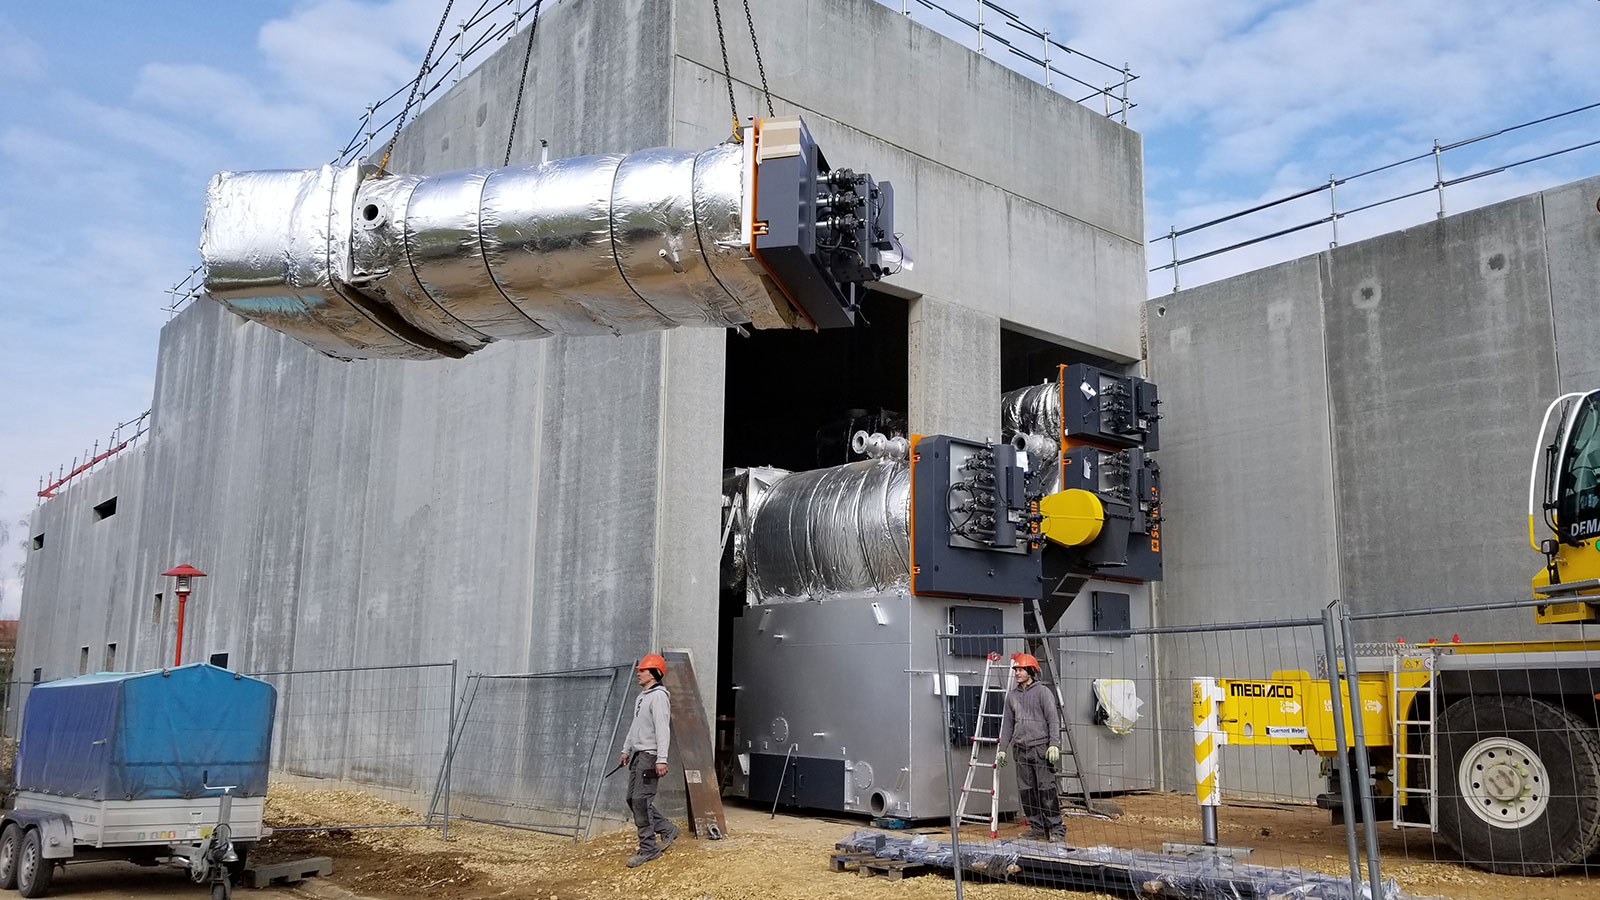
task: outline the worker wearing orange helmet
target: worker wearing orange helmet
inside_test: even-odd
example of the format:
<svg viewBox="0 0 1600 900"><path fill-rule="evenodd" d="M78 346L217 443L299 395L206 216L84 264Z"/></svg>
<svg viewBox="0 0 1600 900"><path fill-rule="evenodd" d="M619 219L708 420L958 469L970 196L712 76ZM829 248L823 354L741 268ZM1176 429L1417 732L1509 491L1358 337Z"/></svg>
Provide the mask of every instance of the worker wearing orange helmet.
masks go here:
<svg viewBox="0 0 1600 900"><path fill-rule="evenodd" d="M1065 842L1065 837L1054 767L1059 759L1058 736L1060 732L1058 708L1050 689L1038 682L1039 666L1037 659L1028 653L1013 654L1013 666L1016 688L1007 694L999 738L996 765L1003 767L1009 762L1005 747L1011 746L1016 757L1018 790L1023 812L1029 826L1025 839Z"/></svg>
<svg viewBox="0 0 1600 900"><path fill-rule="evenodd" d="M630 769L627 798L639 836L638 851L627 860L627 867L635 867L660 857L665 849L680 835L680 829L660 813L654 802L660 779L667 774L670 739L670 697L662 683L666 666L664 657L652 652L644 656L635 667L636 679L641 690L636 703L635 714L620 755L620 763Z"/></svg>

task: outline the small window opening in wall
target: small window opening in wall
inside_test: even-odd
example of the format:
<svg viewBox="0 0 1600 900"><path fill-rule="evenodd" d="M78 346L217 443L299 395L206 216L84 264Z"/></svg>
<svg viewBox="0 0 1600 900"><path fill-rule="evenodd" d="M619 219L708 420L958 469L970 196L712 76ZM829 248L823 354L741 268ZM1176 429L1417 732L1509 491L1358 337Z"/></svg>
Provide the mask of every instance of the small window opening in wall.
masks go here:
<svg viewBox="0 0 1600 900"><path fill-rule="evenodd" d="M96 521L102 520L114 516L117 510L117 498L115 496L93 507L94 516Z"/></svg>
<svg viewBox="0 0 1600 900"><path fill-rule="evenodd" d="M88 646L81 647L80 656L79 674L87 674L89 666L89 656L90 650Z"/></svg>
<svg viewBox="0 0 1600 900"><path fill-rule="evenodd" d="M104 663L102 671L111 672L116 671L117 644L113 642L107 643L104 658Z"/></svg>
<svg viewBox="0 0 1600 900"><path fill-rule="evenodd" d="M36 551L38 550L42 550L44 546L44 533L36 534L32 539L32 549Z"/></svg>
<svg viewBox="0 0 1600 900"><path fill-rule="evenodd" d="M229 653L223 652L210 654L209 662L212 666L227 669L229 661Z"/></svg>
<svg viewBox="0 0 1600 900"><path fill-rule="evenodd" d="M164 597L163 593L158 592L154 596L152 621L159 624L162 620L163 601Z"/></svg>
<svg viewBox="0 0 1600 900"><path fill-rule="evenodd" d="M32 683L37 684L42 681L42 668L36 666L32 671Z"/></svg>

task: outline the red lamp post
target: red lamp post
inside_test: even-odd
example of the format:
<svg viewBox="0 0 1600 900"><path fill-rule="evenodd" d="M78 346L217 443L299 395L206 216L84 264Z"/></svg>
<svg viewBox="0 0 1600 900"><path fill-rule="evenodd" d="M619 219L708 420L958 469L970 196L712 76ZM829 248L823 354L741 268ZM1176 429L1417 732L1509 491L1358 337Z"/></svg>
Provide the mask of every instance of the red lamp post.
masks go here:
<svg viewBox="0 0 1600 900"><path fill-rule="evenodd" d="M181 665L185 606L191 587L192 578L205 577L206 573L184 563L164 573L163 576L173 577L177 579L176 591L178 598L177 633L177 642L174 667Z"/></svg>

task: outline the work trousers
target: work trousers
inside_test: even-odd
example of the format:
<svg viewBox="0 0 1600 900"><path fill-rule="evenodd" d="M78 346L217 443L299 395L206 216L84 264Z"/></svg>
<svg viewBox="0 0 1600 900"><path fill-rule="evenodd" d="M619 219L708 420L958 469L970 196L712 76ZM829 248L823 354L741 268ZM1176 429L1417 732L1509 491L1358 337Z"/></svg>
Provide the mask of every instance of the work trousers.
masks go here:
<svg viewBox="0 0 1600 900"><path fill-rule="evenodd" d="M1064 836L1064 831L1054 767L1046 760L1047 745L1041 744L1035 746L1015 749L1017 783L1022 810L1031 830L1050 836Z"/></svg>
<svg viewBox="0 0 1600 900"><path fill-rule="evenodd" d="M654 834L671 830L671 824L658 810L654 802L659 784L659 778L656 773L656 754L645 751L636 751L629 756L629 782L627 798L638 833L640 851L651 852L656 848Z"/></svg>

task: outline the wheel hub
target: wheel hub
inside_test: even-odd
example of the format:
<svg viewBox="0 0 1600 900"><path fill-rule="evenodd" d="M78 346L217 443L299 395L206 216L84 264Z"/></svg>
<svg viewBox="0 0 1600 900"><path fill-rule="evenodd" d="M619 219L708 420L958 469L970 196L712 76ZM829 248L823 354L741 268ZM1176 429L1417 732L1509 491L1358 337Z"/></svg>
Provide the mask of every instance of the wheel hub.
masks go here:
<svg viewBox="0 0 1600 900"><path fill-rule="evenodd" d="M1494 736L1477 742L1463 756L1458 773L1458 786L1468 806L1479 819L1497 827L1511 829L1520 828L1538 819L1548 806L1548 771L1534 751L1523 743L1508 737Z"/></svg>

